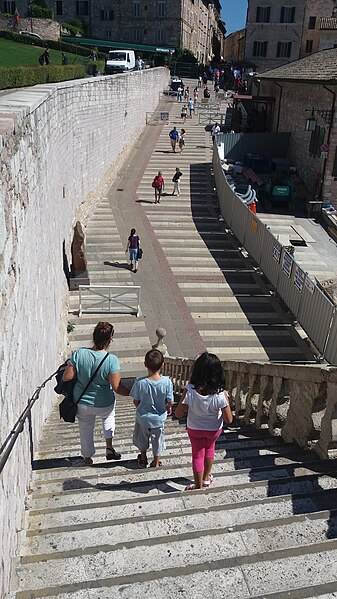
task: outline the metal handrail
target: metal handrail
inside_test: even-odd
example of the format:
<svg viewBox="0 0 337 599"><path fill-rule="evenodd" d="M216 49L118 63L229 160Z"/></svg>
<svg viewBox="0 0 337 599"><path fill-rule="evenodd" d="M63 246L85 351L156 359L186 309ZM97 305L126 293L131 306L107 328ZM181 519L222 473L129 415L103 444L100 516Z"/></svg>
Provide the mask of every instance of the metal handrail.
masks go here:
<svg viewBox="0 0 337 599"><path fill-rule="evenodd" d="M26 407L20 415L18 419L14 425L11 431L0 447L0 473L1 473L10 455L19 436L23 431L25 422L30 416L31 411L33 406L39 397L41 391L50 380L56 375L57 371L56 371L48 377L35 391L31 398L29 399Z"/></svg>

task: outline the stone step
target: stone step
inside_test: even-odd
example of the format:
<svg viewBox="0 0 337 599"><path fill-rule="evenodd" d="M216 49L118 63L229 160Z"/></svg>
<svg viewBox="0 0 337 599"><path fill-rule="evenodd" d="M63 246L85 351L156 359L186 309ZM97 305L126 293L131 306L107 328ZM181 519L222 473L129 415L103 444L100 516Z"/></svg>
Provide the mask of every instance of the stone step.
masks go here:
<svg viewBox="0 0 337 599"><path fill-rule="evenodd" d="M259 558L255 553L242 558L232 557L232 551L227 555L224 550L220 560L195 563L187 557L184 564L173 568L170 561L170 555L167 556L165 566L161 570L145 571L143 566L146 553L142 554L142 560L136 560L139 565L138 573L101 579L96 574L87 582L78 582L69 575L67 584L34 591L33 598L46 597L53 599L109 599L114 596L129 599L148 596L170 599L178 594L188 597L191 590L195 599L203 599L205 595L205 580L207 580L207 595L213 599L222 599L228 597L260 599L262 588L265 599L282 599L285 595L291 599L302 597L317 597L318 592L323 599L325 589L330 599L337 586L334 564L337 554L334 543L330 542L308 547L308 552L299 555L298 549L269 552ZM17 599L32 599L32 591L24 591L16 594ZM207 548L199 545L198 549L202 555ZM315 550L321 550L318 557Z"/></svg>
<svg viewBox="0 0 337 599"><path fill-rule="evenodd" d="M311 581L322 583L337 581L333 566L337 558L337 542L333 540L301 546L301 556L298 556L298 547L282 547L281 539L277 548L268 552L268 559L263 559L261 552L261 543L252 544L252 539L243 533L233 532L217 532L203 536L194 536L188 528L187 538L171 539L169 550L166 545L168 530L172 533L176 528L156 522L154 526L149 528L149 533L143 543L144 551L138 551L142 544L138 542L136 547L121 545L120 550L112 551L110 545L96 547L93 555L84 552L80 555L27 564L21 563L17 571L19 589L32 589L36 598L40 589L47 590L52 593L80 588L88 588L86 583L99 581L101 586L106 585L105 581L118 581L119 584L144 579L145 575L155 573L157 582L178 567L186 573L186 569L209 570L210 560L203 561L203 557L211 555L212 569L219 569L229 575L231 568L239 563L251 591L261 588L261 577L264 582L264 589L270 591L285 590L307 584ZM225 517L226 513L222 513L216 523L217 527L229 526L225 522L232 521ZM151 532L160 533L164 534L157 544L151 537ZM282 588L279 579L274 574L282 569ZM184 555L185 568L181 568L181 555ZM316 565L319 552L319 567ZM204 515L204 522L208 522ZM16 597L20 598L20 591ZM174 575L179 575L179 570Z"/></svg>

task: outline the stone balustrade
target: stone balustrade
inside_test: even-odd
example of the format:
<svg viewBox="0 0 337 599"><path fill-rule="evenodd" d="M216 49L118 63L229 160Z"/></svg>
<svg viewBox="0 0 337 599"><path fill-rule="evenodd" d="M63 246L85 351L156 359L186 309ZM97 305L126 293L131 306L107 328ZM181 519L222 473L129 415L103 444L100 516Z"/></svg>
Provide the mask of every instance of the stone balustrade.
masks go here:
<svg viewBox="0 0 337 599"><path fill-rule="evenodd" d="M285 442L295 442L302 448L315 450L320 458L325 459L331 456L337 440L337 368L328 366L312 365L291 365L256 362L222 361L226 376L227 386L232 407L235 411L236 417L242 418L245 425L251 425L257 428L266 428L272 436L281 436ZM173 379L175 393L179 394L189 379L191 367L193 363L193 359L166 357L163 372Z"/></svg>

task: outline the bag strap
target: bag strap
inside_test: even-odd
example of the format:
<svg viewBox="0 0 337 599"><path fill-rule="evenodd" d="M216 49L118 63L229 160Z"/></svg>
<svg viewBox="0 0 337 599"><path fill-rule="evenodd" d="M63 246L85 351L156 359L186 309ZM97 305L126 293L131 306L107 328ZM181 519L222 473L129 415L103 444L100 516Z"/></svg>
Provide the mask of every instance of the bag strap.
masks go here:
<svg viewBox="0 0 337 599"><path fill-rule="evenodd" d="M75 403L75 405L77 405L83 396L90 385L94 379L100 368L108 356L109 354L109 352L106 353L106 354L99 364L90 378L89 381L78 399Z"/></svg>

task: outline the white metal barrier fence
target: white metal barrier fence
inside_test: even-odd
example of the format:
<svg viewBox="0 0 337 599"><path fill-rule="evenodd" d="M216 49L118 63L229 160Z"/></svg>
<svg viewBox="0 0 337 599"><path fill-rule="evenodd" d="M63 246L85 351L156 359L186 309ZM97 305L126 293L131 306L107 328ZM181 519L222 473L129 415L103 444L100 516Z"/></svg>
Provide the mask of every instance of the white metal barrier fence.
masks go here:
<svg viewBox="0 0 337 599"><path fill-rule="evenodd" d="M290 309L303 329L320 353L330 364L337 365L337 311L335 306L319 288L314 279L309 273L305 272L293 257L256 215L252 213L231 188L227 182L221 163L218 148L214 143L213 158L213 165L215 181L218 195L221 213L226 222L237 238L261 268L280 296Z"/></svg>
<svg viewBox="0 0 337 599"><path fill-rule="evenodd" d="M84 313L93 313L97 314L104 313L112 313L133 314L139 317L140 309L140 297L141 287L132 285L128 286L80 285L79 288L79 306L78 315L80 316Z"/></svg>

